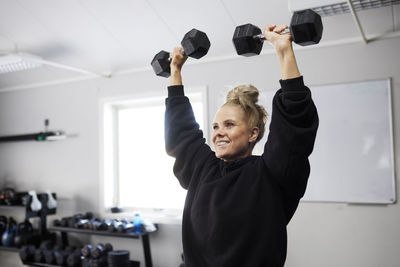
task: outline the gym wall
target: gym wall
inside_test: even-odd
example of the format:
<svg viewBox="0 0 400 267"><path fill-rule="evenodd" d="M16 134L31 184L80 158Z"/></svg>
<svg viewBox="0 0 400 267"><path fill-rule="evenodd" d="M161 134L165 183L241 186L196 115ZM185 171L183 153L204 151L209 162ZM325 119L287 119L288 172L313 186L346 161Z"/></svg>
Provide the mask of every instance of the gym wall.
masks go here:
<svg viewBox="0 0 400 267"><path fill-rule="evenodd" d="M151 70L129 75L117 76L111 79L98 79L32 89L0 93L0 135L31 131L42 126L44 118L50 118L51 129L63 129L71 133L77 133L79 137L58 142L38 143L34 142L0 143L0 183L11 182L19 189L50 189L58 194L59 204L56 218L87 210L98 211L99 207L99 99L137 94L150 91L165 92L168 80L156 77ZM398 266L400 255L398 251L400 244L400 205L352 205L333 203L301 203L288 228L288 253L286 267L348 266L355 267ZM367 45L360 42L327 47L316 47L312 49L296 50L297 61L307 85L315 85L392 78L393 120L396 168L396 173L400 173L400 56L398 52L400 38L373 42ZM208 91L210 121L218 108L215 103L225 91L227 86L242 83L250 83L262 90L275 90L279 88L279 66L274 53L248 58L239 57L210 63L188 64L183 71L184 85L189 86L207 85ZM160 225L160 231L150 236L153 261L155 267L179 267L181 250L182 252L180 225ZM100 237L92 237L92 243L108 241L114 243L116 249L130 249L134 258L143 261L142 249L138 241ZM22 266L16 253L0 252L0 265L11 267ZM20 212L10 210L10 215L18 218ZM399 176L396 180L398 192Z"/></svg>

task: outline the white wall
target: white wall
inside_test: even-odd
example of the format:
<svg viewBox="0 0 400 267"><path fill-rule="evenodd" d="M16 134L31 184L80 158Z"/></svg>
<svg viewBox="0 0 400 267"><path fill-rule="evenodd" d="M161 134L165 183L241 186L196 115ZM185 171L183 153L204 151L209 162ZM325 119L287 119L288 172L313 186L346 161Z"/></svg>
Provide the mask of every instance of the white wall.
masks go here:
<svg viewBox="0 0 400 267"><path fill-rule="evenodd" d="M17 143L0 143L0 184L13 184L19 189L51 190L57 193L61 203L56 217L70 215L78 211L98 210L99 192L99 99L127 95L136 95L156 91L166 93L167 80L154 76L151 71L105 79L92 80L20 91L0 93L0 135L40 131L45 118L50 118L50 129L63 129L70 133L77 133L79 137L52 143L21 142ZM370 205L352 205L328 203L301 203L288 228L289 236L287 267L352 266L374 267L399 266L400 228L400 204L386 206ZM296 51L299 66L307 84L314 85L392 78L392 87L396 173L399 173L400 107L400 38L369 43L355 43ZM183 71L185 86L207 85L209 89L209 113L212 117L217 109L216 103L227 86L242 83L251 83L263 90L278 90L279 68L275 55L269 55L247 58L234 58L230 60L200 64L188 64ZM180 225L160 225L160 231L150 236L154 267L177 267L180 262L181 242ZM142 259L142 251L139 241L107 238L118 248L131 249L133 258ZM20 266L17 254L0 252L1 266ZM104 242L105 238L95 237L92 242ZM0 213L18 213L18 211L0 210Z"/></svg>

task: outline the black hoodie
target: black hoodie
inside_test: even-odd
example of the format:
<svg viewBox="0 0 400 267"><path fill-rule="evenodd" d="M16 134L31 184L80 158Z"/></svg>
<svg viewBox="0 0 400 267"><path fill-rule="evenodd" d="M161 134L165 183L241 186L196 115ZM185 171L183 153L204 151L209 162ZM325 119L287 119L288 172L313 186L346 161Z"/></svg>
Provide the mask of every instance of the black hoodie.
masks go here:
<svg viewBox="0 0 400 267"><path fill-rule="evenodd" d="M166 101L165 124L165 140L167 153L175 158L174 173L182 186L187 192L183 215L182 229L183 247L186 267L272 267L283 266L286 258L287 242L286 228L305 192L310 170L308 158L312 151L318 126L318 115L309 90L303 83L303 77L280 81L281 87L274 95L272 117L268 138L262 156L249 156L245 158L228 162L218 159L203 138L203 134L195 120L188 98L184 96L183 86L168 86L168 97Z"/></svg>

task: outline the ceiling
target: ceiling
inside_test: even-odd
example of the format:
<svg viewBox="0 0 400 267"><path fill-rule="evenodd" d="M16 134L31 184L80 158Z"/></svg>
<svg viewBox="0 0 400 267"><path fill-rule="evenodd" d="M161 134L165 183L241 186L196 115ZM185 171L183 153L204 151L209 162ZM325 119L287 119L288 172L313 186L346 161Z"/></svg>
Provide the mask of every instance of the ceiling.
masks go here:
<svg viewBox="0 0 400 267"><path fill-rule="evenodd" d="M206 32L211 42L211 47L207 56L208 60L234 56L235 52L231 39L236 25L252 22L262 28L267 24L289 24L291 15L286 0L204 0L200 1L188 0L38 0L0 0L0 53L21 52L37 55L45 60L94 72L116 75L123 73L148 70L153 57L159 50L169 50L179 45L184 34L192 28L197 28ZM7 91L20 88L26 88L87 77L85 74L52 66L45 66L39 68L0 75L0 91ZM397 31L400 27L400 4L358 12L362 26L367 36L380 33ZM323 17L324 29L321 45L355 38L361 38L351 13L342 15Z"/></svg>

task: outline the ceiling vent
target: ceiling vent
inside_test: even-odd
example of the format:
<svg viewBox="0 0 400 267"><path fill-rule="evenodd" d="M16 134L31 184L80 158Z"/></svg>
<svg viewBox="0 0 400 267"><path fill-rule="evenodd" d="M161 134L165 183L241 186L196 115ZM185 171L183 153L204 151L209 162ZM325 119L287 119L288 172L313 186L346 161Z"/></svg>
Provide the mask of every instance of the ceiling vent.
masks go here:
<svg viewBox="0 0 400 267"><path fill-rule="evenodd" d="M337 0L289 0L289 10L292 12L300 10L309 9L313 10L322 16L329 16L343 14L351 12L351 8L349 4L349 1ZM395 5L400 4L400 0L352 0L351 3L355 11L361 11L376 8Z"/></svg>
<svg viewBox="0 0 400 267"><path fill-rule="evenodd" d="M357 14L357 12L366 10L371 9L378 8L400 4L400 0L335 0L289 0L289 10L292 12L308 9L311 9L318 13L321 17L326 16L341 15L339 14L351 13L358 28L364 43L368 43L374 39L380 39L378 38L368 39L365 34ZM381 39L384 36L380 36Z"/></svg>

